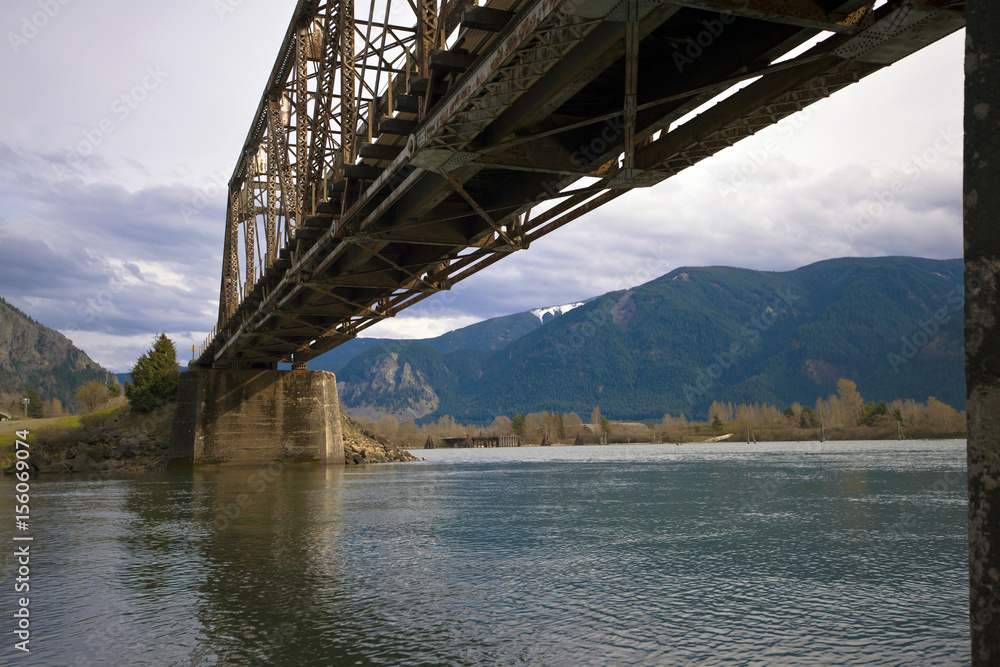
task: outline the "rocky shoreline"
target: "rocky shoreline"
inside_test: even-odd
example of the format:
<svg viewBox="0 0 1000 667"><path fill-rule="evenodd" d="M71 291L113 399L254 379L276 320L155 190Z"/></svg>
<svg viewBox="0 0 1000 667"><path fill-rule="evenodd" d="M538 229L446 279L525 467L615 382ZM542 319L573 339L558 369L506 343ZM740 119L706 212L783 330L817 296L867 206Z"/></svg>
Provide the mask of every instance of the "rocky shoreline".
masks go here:
<svg viewBox="0 0 1000 667"><path fill-rule="evenodd" d="M135 415L127 407L112 418L85 420L80 428L36 432L36 441L40 446L34 447L28 462L34 472L41 474L62 473L126 473L165 470L167 466L170 435L174 406L166 405L147 415ZM342 414L342 428L346 466L413 461L418 459L379 436L370 432L349 416ZM3 474L10 474L14 465L3 468Z"/></svg>
<svg viewBox="0 0 1000 667"><path fill-rule="evenodd" d="M371 463L406 462L420 460L406 451L397 447L382 437L371 432L345 413L342 412L341 421L346 465L361 465Z"/></svg>

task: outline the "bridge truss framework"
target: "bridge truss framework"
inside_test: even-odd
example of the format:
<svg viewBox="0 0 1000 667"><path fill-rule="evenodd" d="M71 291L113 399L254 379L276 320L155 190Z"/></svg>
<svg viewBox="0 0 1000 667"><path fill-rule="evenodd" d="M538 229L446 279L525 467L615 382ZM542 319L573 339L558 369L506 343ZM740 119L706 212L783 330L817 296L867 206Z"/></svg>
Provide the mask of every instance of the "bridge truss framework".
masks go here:
<svg viewBox="0 0 1000 667"><path fill-rule="evenodd" d="M360 331L452 285L636 187L650 187L964 26L965 2L954 0L893 0L875 10L870 0L490 0L483 6L465 5L459 0L383 0L358 8L353 1L299 0L230 182L218 325L199 352L199 366L273 367L279 362L303 363L356 336ZM825 34L825 38L795 57L782 59L793 49Z"/></svg>

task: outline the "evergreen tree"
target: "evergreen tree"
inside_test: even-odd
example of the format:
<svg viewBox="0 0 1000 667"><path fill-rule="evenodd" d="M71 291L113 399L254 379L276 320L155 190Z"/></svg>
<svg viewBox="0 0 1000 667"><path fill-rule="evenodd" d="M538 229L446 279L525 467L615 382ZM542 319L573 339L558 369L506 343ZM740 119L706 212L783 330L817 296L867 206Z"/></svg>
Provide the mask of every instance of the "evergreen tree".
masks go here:
<svg viewBox="0 0 1000 667"><path fill-rule="evenodd" d="M131 372L131 382L125 382L125 394L132 408L139 412L149 412L162 405L176 400L179 372L174 343L162 332L154 342L152 348L146 353L140 356Z"/></svg>
<svg viewBox="0 0 1000 667"><path fill-rule="evenodd" d="M888 407L883 400L878 402L870 402L865 405L862 410L858 421L859 425L870 426L875 425L877 417L889 414Z"/></svg>
<svg viewBox="0 0 1000 667"><path fill-rule="evenodd" d="M820 419L813 409L806 405L801 411L799 425L802 428L812 427L817 429L821 424Z"/></svg>
<svg viewBox="0 0 1000 667"><path fill-rule="evenodd" d="M26 392L26 396L29 401L27 409L27 414L28 418L43 418L44 416L43 402L34 386L30 386Z"/></svg>
<svg viewBox="0 0 1000 667"><path fill-rule="evenodd" d="M526 423L526 416L523 412L515 415L511 420L511 428L515 435L523 439Z"/></svg>

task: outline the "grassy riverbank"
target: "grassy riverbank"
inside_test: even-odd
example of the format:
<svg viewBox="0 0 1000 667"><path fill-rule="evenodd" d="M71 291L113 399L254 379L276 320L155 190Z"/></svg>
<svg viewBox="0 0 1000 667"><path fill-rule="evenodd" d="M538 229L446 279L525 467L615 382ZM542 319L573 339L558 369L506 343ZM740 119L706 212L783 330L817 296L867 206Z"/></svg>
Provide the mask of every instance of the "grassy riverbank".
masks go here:
<svg viewBox="0 0 1000 667"><path fill-rule="evenodd" d="M135 413L125 404L87 414L45 419L22 419L3 423L0 432L0 470L8 470L14 459L14 442L17 432L27 430L31 454L30 463L38 472L90 472L95 470L129 472L165 468L174 405L169 404L147 414Z"/></svg>
<svg viewBox="0 0 1000 667"><path fill-rule="evenodd" d="M33 468L39 472L130 472L165 469L175 408L172 402L148 413L137 413L125 404L88 414L44 419L19 419L0 423L0 470L8 471L14 462L15 441L19 432L27 430ZM412 456L365 428L347 415L342 414L342 425L346 465L354 465L412 460Z"/></svg>

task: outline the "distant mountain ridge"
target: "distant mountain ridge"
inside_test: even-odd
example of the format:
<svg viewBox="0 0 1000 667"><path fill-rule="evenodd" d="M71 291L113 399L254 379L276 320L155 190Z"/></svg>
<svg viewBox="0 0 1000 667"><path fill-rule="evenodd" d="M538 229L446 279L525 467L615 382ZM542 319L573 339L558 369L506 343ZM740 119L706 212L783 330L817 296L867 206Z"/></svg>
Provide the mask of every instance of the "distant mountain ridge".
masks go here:
<svg viewBox="0 0 1000 667"><path fill-rule="evenodd" d="M44 400L55 398L68 405L71 401L77 388L88 381L115 382L115 375L95 362L83 351L78 348L64 335L41 324L0 297L0 392L22 392L30 386L34 386Z"/></svg>
<svg viewBox="0 0 1000 667"><path fill-rule="evenodd" d="M413 340L356 339L345 345L355 344L355 349L338 353L337 348L310 363L310 368L338 372L341 398L357 416L377 417L388 412L400 418L419 418L438 409L441 400L431 383L450 388L456 378L471 379L482 372L482 364L494 353L558 316L561 305L540 314L531 311L493 318L429 339ZM342 379L355 377L359 372L368 376L368 381L357 384ZM448 370L445 358L455 371Z"/></svg>
<svg viewBox="0 0 1000 667"><path fill-rule="evenodd" d="M384 415L429 420L447 414L468 423L488 423L495 415L544 410L588 414L596 404L609 419L659 420L665 412L703 418L713 400L784 405L797 401L809 404L836 391L836 382L841 376L855 381L864 399L925 398L931 395L962 410L965 404L962 337L962 261L890 257L825 260L790 272L768 272L726 267L680 268L636 288L604 294L542 322L530 312L488 320L428 341L382 341L371 344L339 368L342 401L355 413L369 418Z"/></svg>
<svg viewBox="0 0 1000 667"><path fill-rule="evenodd" d="M376 338L356 338L310 361L309 369L325 370L337 373L347 364L365 351L380 346L419 343L443 353L454 352L460 350L495 350L503 347L542 325L544 315L535 315L532 311L493 318L428 339L399 340ZM547 317L555 316L550 313Z"/></svg>
<svg viewBox="0 0 1000 667"><path fill-rule="evenodd" d="M411 340L406 342L424 344L440 352L445 353L461 350L497 350L535 329L553 318L585 303L576 302L568 304L538 308L525 312L488 319L432 338ZM309 368L337 373L347 364L362 353L374 347L401 342L392 339L372 338L355 338L309 362Z"/></svg>

